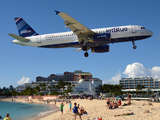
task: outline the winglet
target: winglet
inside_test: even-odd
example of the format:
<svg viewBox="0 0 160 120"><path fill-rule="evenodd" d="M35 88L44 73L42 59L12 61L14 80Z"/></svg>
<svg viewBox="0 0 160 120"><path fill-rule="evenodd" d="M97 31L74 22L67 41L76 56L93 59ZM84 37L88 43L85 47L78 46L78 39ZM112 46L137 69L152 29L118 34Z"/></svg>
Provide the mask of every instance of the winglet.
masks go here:
<svg viewBox="0 0 160 120"><path fill-rule="evenodd" d="M60 12L55 10L57 16Z"/></svg>

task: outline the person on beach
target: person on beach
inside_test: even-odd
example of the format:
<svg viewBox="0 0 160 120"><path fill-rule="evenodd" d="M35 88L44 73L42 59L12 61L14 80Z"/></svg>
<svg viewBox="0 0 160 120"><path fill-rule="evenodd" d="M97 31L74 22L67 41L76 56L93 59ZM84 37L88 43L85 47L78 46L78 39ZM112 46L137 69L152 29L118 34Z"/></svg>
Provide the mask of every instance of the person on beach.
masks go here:
<svg viewBox="0 0 160 120"><path fill-rule="evenodd" d="M83 115L84 113L84 108L82 107L78 109L80 110L79 111L80 115Z"/></svg>
<svg viewBox="0 0 160 120"><path fill-rule="evenodd" d="M128 93L127 100L131 99L131 95L129 94Z"/></svg>
<svg viewBox="0 0 160 120"><path fill-rule="evenodd" d="M109 109L113 109L118 108L118 104L113 101L111 103L110 101Z"/></svg>
<svg viewBox="0 0 160 120"><path fill-rule="evenodd" d="M124 105L121 106L127 106L131 104L131 99L128 99L127 105L125 102Z"/></svg>
<svg viewBox="0 0 160 120"><path fill-rule="evenodd" d="M80 118L82 120L79 112L78 113L79 103L78 106L77 105L76 107L77 103L74 103L73 113L74 113L75 118L73 119L77 120L76 119L77 114Z"/></svg>
<svg viewBox="0 0 160 120"><path fill-rule="evenodd" d="M129 115L133 115L133 112L129 113L123 113L118 115L114 115L114 117L121 116Z"/></svg>
<svg viewBox="0 0 160 120"><path fill-rule="evenodd" d="M62 102L60 105L61 114L63 115L63 110L64 104Z"/></svg>
<svg viewBox="0 0 160 120"><path fill-rule="evenodd" d="M5 120L11 120L11 118L9 118L9 113L6 114L6 118L3 119Z"/></svg>
<svg viewBox="0 0 160 120"><path fill-rule="evenodd" d="M110 95L107 99L106 104L107 102L107 108L109 108L110 104L110 100L111 96Z"/></svg>
<svg viewBox="0 0 160 120"><path fill-rule="evenodd" d="M119 97L118 104L120 107L121 105L121 99Z"/></svg>
<svg viewBox="0 0 160 120"><path fill-rule="evenodd" d="M79 107L79 111L80 115L87 114L87 113L82 106L80 109Z"/></svg>
<svg viewBox="0 0 160 120"><path fill-rule="evenodd" d="M70 100L69 103L69 107L71 111L71 109L72 105Z"/></svg>

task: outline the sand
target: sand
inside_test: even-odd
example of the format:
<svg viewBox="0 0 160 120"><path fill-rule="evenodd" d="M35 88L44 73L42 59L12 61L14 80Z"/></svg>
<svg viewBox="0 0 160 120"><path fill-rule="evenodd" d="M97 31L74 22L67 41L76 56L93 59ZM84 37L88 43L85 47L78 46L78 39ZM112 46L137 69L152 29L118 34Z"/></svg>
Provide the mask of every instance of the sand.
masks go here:
<svg viewBox="0 0 160 120"><path fill-rule="evenodd" d="M141 120L159 120L160 118L160 113L159 115L160 109L160 103L151 102L151 104L147 101L140 101L132 100L132 104L129 106L124 106L120 108L116 109L107 109L106 106L106 100L83 100L85 99L79 100L71 100L72 104L72 108L75 101L78 105L79 103L81 108L82 105L84 108L88 113L88 115L84 115L82 116L82 120L94 120L97 118L102 117L102 120ZM59 109L59 111L48 115L37 120L74 120L74 116L72 109L70 112L69 108L69 104L64 102L64 108L63 115L61 115L61 111ZM134 115L113 117L115 116L114 115L125 113L129 113L133 111ZM36 103L43 104L43 102L37 100L33 100L33 103ZM24 99L16 99L16 101L20 102L24 102ZM59 107L61 102L57 102L55 106ZM77 116L76 120L80 120L81 119ZM126 103L126 101L122 101L122 104ZM52 102L48 104L54 104L56 103Z"/></svg>

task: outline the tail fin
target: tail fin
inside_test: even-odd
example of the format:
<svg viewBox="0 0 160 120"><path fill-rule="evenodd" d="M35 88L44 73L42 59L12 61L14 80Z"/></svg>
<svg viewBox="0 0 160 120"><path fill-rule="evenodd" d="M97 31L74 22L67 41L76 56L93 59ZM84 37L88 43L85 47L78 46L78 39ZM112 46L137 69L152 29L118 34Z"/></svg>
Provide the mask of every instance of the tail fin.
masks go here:
<svg viewBox="0 0 160 120"><path fill-rule="evenodd" d="M24 37L34 36L39 35L39 34L34 31L21 17L16 17L18 18L15 18L16 25L18 30L19 36Z"/></svg>

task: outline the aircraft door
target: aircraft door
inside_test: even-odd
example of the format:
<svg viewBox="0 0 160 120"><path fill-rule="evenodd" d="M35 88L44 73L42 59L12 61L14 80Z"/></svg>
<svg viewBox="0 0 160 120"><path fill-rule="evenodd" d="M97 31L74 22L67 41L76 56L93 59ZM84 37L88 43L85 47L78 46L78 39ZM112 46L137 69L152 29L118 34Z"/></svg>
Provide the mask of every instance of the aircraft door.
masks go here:
<svg viewBox="0 0 160 120"><path fill-rule="evenodd" d="M133 26L130 28L132 29L132 33L136 33L137 31L136 32L136 28L137 27Z"/></svg>
<svg viewBox="0 0 160 120"><path fill-rule="evenodd" d="M41 43L41 36L38 35L37 38L37 43Z"/></svg>

